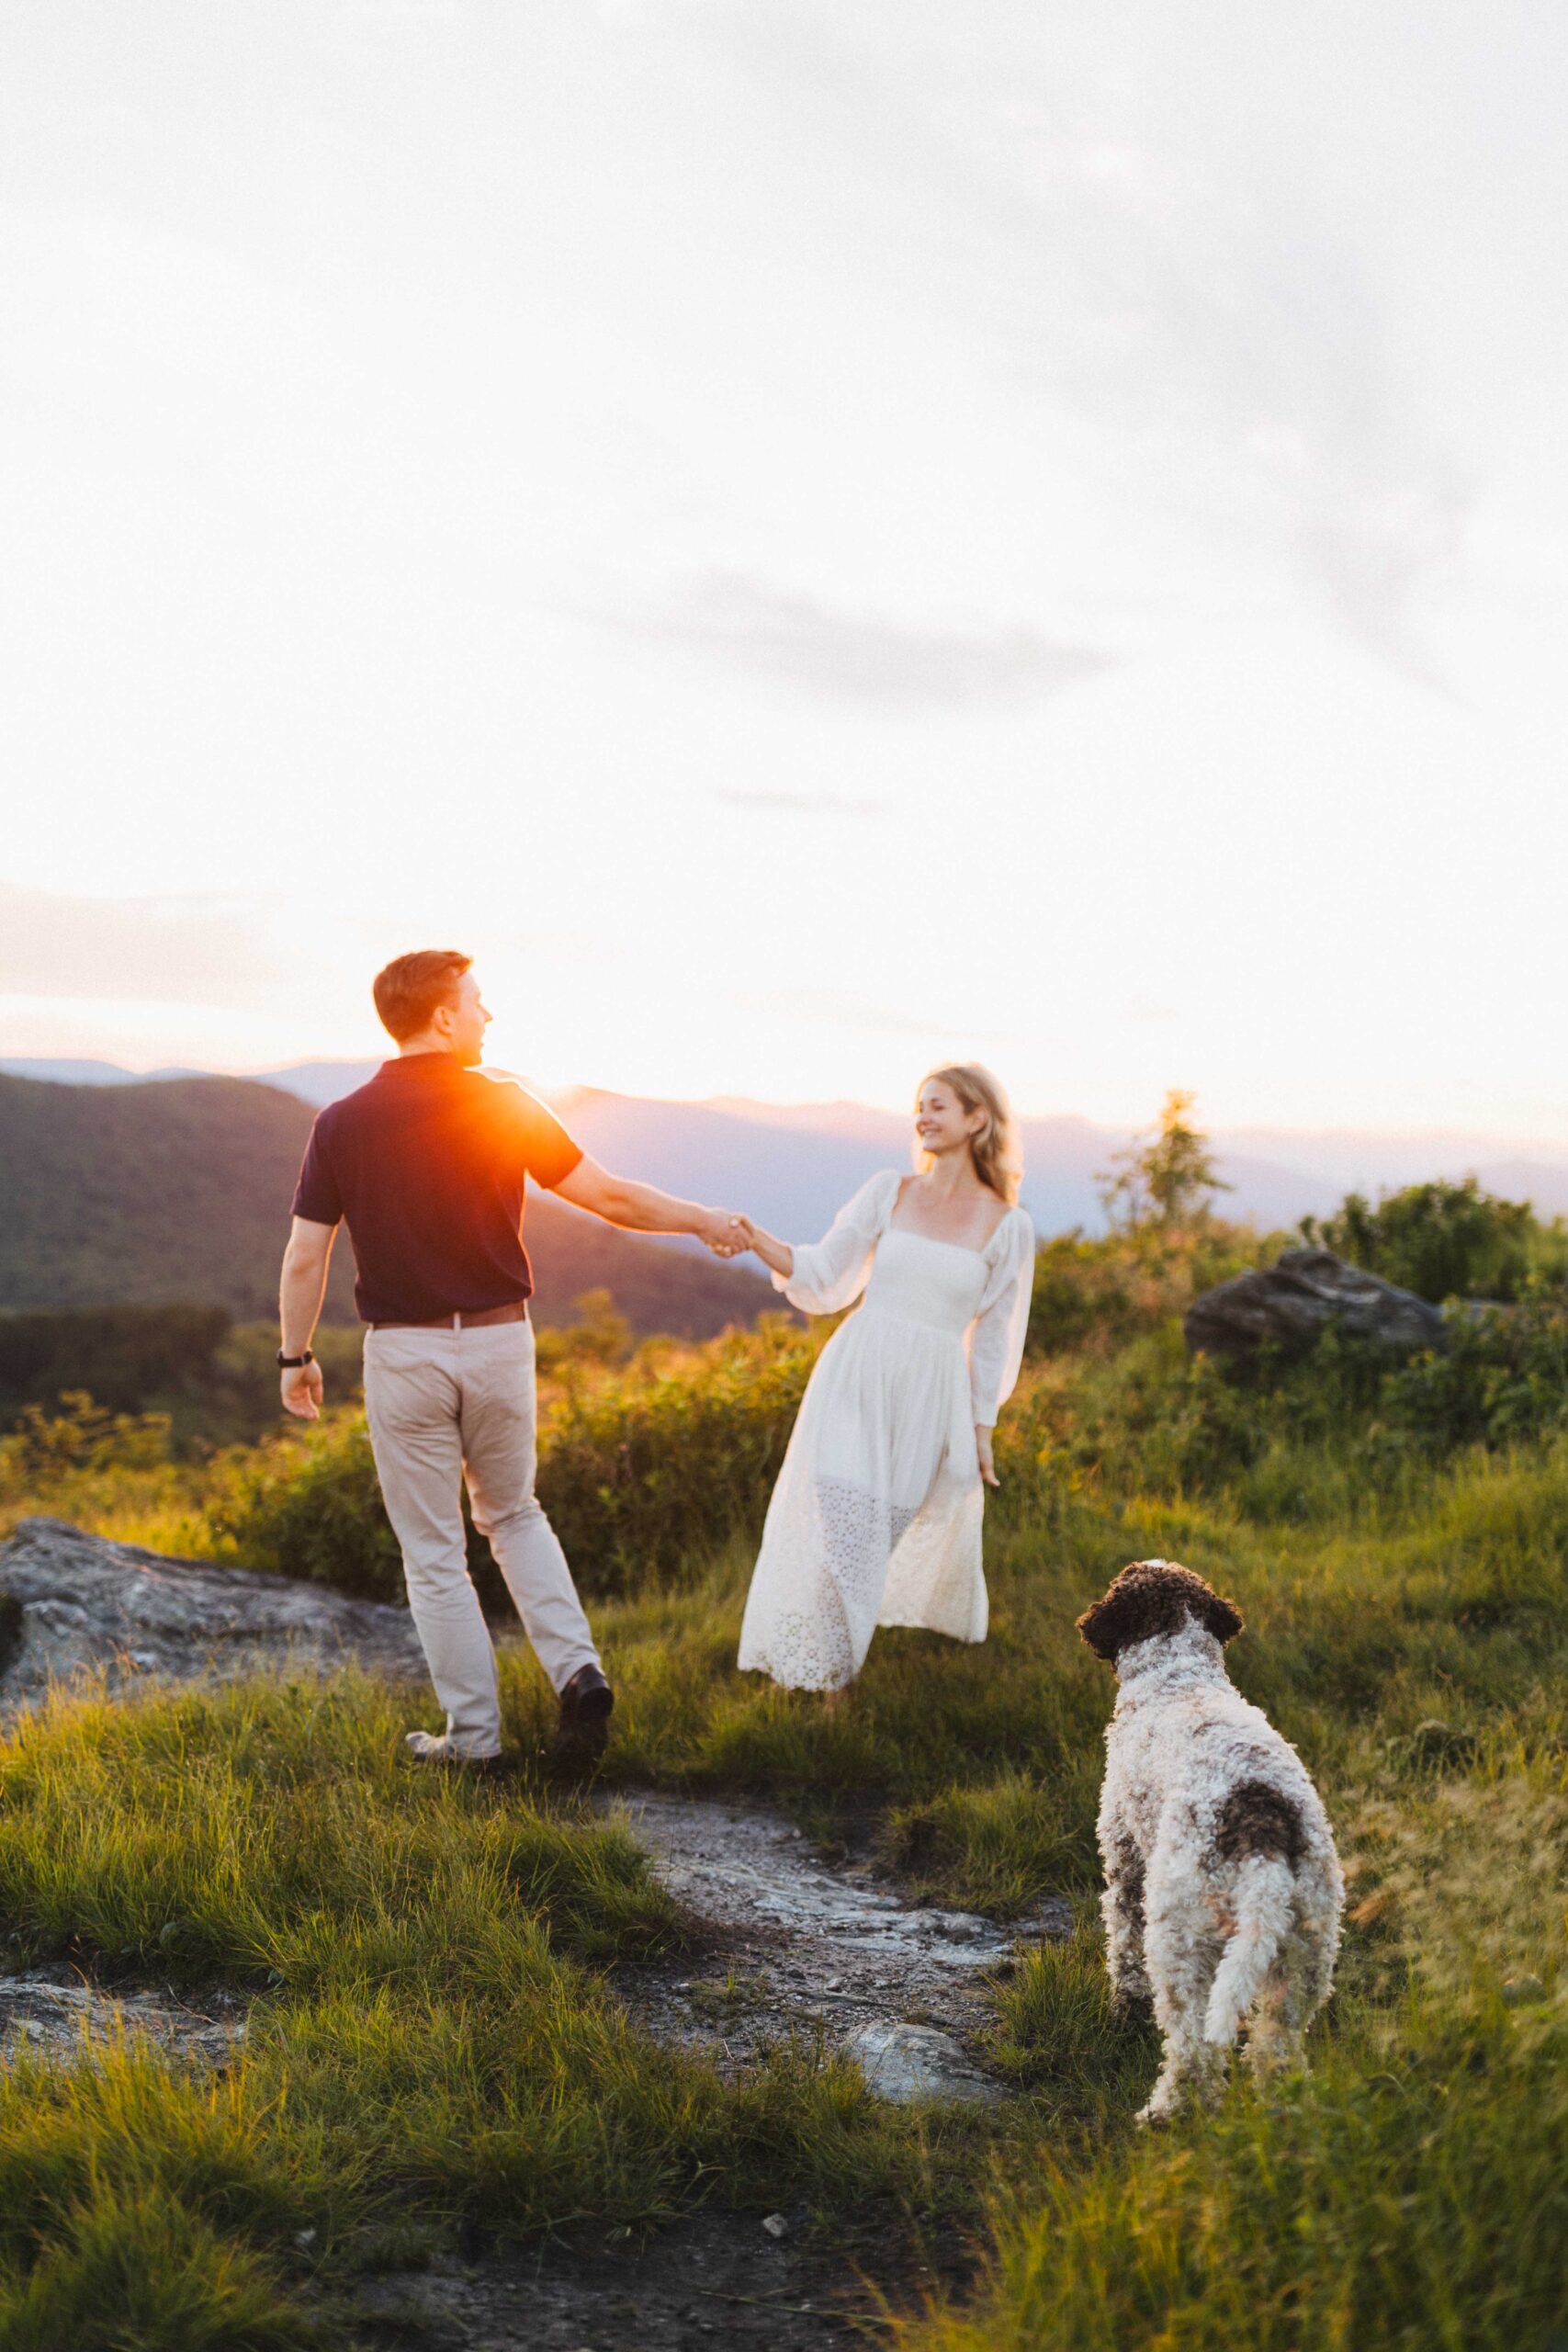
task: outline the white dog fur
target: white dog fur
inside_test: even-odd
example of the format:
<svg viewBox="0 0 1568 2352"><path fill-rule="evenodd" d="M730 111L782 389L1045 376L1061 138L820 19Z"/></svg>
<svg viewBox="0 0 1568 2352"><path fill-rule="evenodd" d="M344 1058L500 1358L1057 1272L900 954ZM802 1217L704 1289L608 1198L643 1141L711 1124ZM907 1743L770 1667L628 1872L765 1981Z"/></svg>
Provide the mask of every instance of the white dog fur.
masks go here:
<svg viewBox="0 0 1568 2352"><path fill-rule="evenodd" d="M1338 1941L1343 1882L1330 1826L1316 1791L1294 1749L1228 1681L1223 1645L1243 1628L1240 1611L1189 1569L1156 1559L1130 1565L1077 1623L1088 1645L1115 1667L1120 1687L1111 1724L1098 1831L1106 1880L1103 1905L1109 1969L1118 2006L1133 2010L1150 2001L1165 2041L1162 2069L1140 2120L1168 2119L1190 2087L1207 2099L1220 2087L1227 2053L1246 2020L1248 2058L1260 2079L1284 2065L1302 2065L1304 2028L1329 1994Z"/></svg>

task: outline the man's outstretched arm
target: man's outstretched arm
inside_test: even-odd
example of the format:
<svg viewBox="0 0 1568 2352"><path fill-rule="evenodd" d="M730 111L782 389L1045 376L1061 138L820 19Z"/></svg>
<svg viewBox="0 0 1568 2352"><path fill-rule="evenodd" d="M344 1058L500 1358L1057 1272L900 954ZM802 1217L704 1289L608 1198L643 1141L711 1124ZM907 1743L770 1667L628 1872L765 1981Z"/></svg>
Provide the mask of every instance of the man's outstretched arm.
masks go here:
<svg viewBox="0 0 1568 2352"><path fill-rule="evenodd" d="M281 1353L292 1356L302 1355L310 1346L321 1308L336 1227L319 1224L295 1216L284 1257L280 1284ZM318 1419L324 1388L319 1363L313 1363L299 1368L283 1370L280 1376L281 1401L286 1410L300 1419Z"/></svg>
<svg viewBox="0 0 1568 2352"><path fill-rule="evenodd" d="M738 1220L728 1212L707 1208L666 1193L655 1187L612 1174L586 1155L554 1190L558 1196L615 1225L636 1231L695 1235L719 1256L735 1256L749 1246Z"/></svg>

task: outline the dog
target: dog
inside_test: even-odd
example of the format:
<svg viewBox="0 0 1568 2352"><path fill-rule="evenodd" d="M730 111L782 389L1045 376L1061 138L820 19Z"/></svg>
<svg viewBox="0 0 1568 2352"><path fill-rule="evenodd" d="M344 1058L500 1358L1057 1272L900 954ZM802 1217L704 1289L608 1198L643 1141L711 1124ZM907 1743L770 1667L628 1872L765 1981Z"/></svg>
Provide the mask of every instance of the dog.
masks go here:
<svg viewBox="0 0 1568 2352"><path fill-rule="evenodd" d="M1344 1883L1329 1823L1314 1784L1293 1748L1229 1682L1224 1646L1244 1629L1241 1611L1185 1566L1154 1558L1126 1566L1077 1624L1089 1649L1114 1667L1121 1688L1107 1732L1107 1764L1097 1829L1106 1881L1103 1905L1109 1971L1117 2008L1131 2014L1151 2007L1164 2041L1163 2067L1139 2120L1167 2120L1190 2089L1209 2102L1220 2090L1229 2052L1245 2020L1248 2059L1259 2081L1287 2065L1303 2066L1304 2030L1329 1993L1338 1945Z"/></svg>

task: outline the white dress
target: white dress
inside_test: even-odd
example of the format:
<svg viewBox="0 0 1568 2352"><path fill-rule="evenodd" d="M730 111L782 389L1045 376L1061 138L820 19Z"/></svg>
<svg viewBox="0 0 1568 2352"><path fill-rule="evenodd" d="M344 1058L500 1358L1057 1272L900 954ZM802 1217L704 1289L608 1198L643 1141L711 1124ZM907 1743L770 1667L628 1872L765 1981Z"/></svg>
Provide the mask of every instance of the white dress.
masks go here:
<svg viewBox="0 0 1568 2352"><path fill-rule="evenodd" d="M829 1340L812 1374L772 1499L743 1621L738 1664L792 1688L839 1689L859 1673L877 1623L925 1627L972 1643L985 1638L988 1613L981 1555L983 1498L974 1429L993 1424L1018 1375L1028 1317L1034 1253L1032 1227L1022 1209L1011 1208L982 1251L890 1227L901 1177L886 1170L862 1187L818 1245L795 1248L793 1274L773 1283L807 1313L834 1313L865 1292L863 1305Z"/></svg>

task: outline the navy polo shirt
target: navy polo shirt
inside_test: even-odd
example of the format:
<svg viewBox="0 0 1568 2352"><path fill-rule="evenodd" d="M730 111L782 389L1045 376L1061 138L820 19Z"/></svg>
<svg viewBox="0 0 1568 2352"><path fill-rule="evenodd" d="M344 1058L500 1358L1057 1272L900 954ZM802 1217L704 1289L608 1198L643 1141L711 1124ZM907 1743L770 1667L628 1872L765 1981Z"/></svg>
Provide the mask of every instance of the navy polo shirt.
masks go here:
<svg viewBox="0 0 1568 2352"><path fill-rule="evenodd" d="M526 1179L553 1190L578 1166L582 1152L550 1110L518 1085L463 1066L449 1053L433 1052L389 1060L367 1083L320 1113L312 1126L292 1205L292 1215L326 1227L347 1221L357 1266L356 1309L365 1322L425 1322L457 1310L469 1313L528 1299L535 1286L522 1236Z"/></svg>

